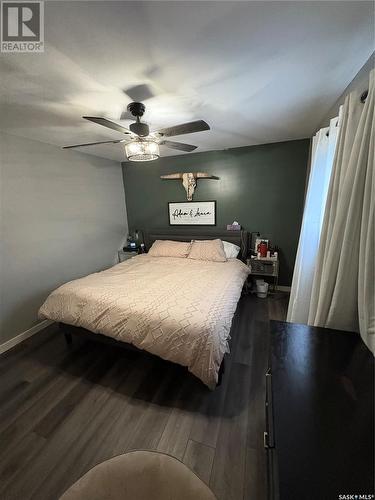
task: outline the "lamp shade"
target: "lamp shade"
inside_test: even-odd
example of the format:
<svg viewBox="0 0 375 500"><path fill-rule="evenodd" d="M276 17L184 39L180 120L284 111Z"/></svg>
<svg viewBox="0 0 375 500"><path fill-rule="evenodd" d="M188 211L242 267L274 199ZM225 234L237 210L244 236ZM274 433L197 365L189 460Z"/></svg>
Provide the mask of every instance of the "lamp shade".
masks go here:
<svg viewBox="0 0 375 500"><path fill-rule="evenodd" d="M128 160L133 161L150 161L158 159L160 155L159 150L159 144L153 140L143 139L139 139L125 144L125 150Z"/></svg>

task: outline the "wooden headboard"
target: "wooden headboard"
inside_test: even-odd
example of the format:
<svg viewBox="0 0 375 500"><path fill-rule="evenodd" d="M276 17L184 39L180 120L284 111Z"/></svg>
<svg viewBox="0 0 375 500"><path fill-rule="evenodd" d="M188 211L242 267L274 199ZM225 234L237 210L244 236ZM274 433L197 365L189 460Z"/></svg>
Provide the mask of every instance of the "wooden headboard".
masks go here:
<svg viewBox="0 0 375 500"><path fill-rule="evenodd" d="M183 241L200 240L221 239L237 245L242 249L238 257L242 260L246 259L248 251L248 232L243 230L239 231L225 231L227 230L211 232L211 231L205 233L201 231L195 232L189 228L189 232L181 231L180 233L170 232L166 230L147 232L148 231L143 231L144 241L147 249L149 249L155 240L164 240Z"/></svg>

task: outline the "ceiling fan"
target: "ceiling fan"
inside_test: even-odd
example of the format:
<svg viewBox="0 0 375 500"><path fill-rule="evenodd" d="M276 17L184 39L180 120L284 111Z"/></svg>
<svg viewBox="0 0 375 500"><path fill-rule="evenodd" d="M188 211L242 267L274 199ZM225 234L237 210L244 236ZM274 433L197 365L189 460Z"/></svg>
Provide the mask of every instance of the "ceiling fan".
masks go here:
<svg viewBox="0 0 375 500"><path fill-rule="evenodd" d="M149 125L140 120L146 109L144 104L140 102L132 102L127 106L127 110L135 117L136 121L130 125L128 129L103 117L97 117L83 116L84 119L88 120L119 132L125 134L127 138L116 140L111 140L67 146L62 149L66 149L103 144L125 143L125 150L127 158L132 161L148 161L157 159L160 155L159 150L160 145L177 150L189 152L195 150L198 146L166 140L165 138L202 131L211 129L205 121L201 120L193 121L170 127L165 128L150 132Z"/></svg>

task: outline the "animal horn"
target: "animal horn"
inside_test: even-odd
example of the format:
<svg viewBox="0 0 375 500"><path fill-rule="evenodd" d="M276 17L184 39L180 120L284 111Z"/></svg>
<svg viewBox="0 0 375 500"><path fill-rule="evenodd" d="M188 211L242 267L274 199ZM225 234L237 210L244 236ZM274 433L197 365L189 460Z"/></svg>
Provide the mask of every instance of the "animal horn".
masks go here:
<svg viewBox="0 0 375 500"><path fill-rule="evenodd" d="M196 178L213 178L214 176L210 174L202 172L196 172L198 173L194 174Z"/></svg>
<svg viewBox="0 0 375 500"><path fill-rule="evenodd" d="M161 179L180 179L184 176L183 175L182 173L176 173L172 174L168 174L160 176Z"/></svg>

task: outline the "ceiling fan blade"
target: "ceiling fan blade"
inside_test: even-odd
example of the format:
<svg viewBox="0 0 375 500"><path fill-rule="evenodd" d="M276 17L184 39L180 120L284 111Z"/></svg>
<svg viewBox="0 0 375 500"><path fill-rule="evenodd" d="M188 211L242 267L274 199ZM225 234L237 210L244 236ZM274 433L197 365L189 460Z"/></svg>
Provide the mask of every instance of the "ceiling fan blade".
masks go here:
<svg viewBox="0 0 375 500"><path fill-rule="evenodd" d="M197 132L206 130L210 130L210 126L206 122L202 120L196 120L198 121L189 122L182 124L157 130L156 133L162 136L169 137Z"/></svg>
<svg viewBox="0 0 375 500"><path fill-rule="evenodd" d="M120 140L102 141L90 143L81 144L68 146L63 146L62 149L68 149L80 147L91 146L101 144L110 144L125 142L124 138Z"/></svg>
<svg viewBox="0 0 375 500"><path fill-rule="evenodd" d="M169 148L178 150L183 151L191 152L197 148L198 147L193 145L177 142L164 140L158 144L163 145Z"/></svg>
<svg viewBox="0 0 375 500"><path fill-rule="evenodd" d="M84 119L88 120L93 122L104 126L111 129L115 130L124 134L133 135L133 133L129 130L125 128L118 124L106 119L107 118L97 117L93 117L83 116Z"/></svg>

